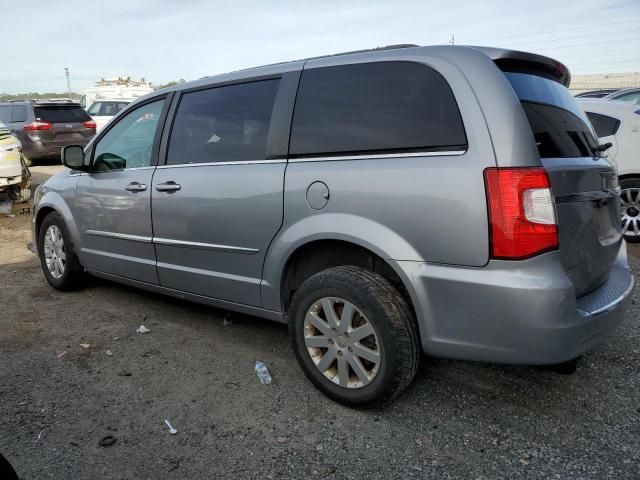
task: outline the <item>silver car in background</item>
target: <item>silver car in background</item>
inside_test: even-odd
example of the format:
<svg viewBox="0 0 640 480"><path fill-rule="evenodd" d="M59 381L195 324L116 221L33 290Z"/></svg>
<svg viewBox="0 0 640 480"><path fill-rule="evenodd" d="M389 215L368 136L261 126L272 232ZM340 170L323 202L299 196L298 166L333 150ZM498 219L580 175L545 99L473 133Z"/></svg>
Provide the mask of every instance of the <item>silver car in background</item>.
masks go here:
<svg viewBox="0 0 640 480"><path fill-rule="evenodd" d="M124 108L86 148L65 147L62 160L71 169L48 180L36 191L33 231L45 277L53 287L64 290L80 287L85 273L181 298L288 323L296 356L308 378L325 394L347 405L372 405L397 397L413 380L422 352L439 357L516 364L547 365L571 361L599 343L621 320L629 304L634 283L621 234L619 186L615 169L603 154L587 118L568 91L569 70L557 61L528 53L487 48L400 46L272 65L197 80L147 95Z"/></svg>

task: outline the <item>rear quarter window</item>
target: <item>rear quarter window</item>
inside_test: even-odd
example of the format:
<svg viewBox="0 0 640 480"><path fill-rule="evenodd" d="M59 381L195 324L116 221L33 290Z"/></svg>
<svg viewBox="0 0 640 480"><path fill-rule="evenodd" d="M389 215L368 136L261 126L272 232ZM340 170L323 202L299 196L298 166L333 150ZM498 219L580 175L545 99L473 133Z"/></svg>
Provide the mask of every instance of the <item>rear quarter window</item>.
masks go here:
<svg viewBox="0 0 640 480"><path fill-rule="evenodd" d="M413 62L377 62L340 66L315 68L303 71L294 113L291 137L290 154L294 156L302 156L432 150L466 150L467 140L460 112L452 92L444 77L429 67Z"/></svg>
<svg viewBox="0 0 640 480"><path fill-rule="evenodd" d="M599 144L594 136L589 120L567 88L555 81L532 74L505 72L506 77L520 100L532 130L540 156L544 158L568 158L589 157L593 156L593 148Z"/></svg>
<svg viewBox="0 0 640 480"><path fill-rule="evenodd" d="M87 112L80 107L60 106L41 106L39 107L34 107L34 113L36 118L42 121L45 121L53 123L70 123L87 121L92 119Z"/></svg>
<svg viewBox="0 0 640 480"><path fill-rule="evenodd" d="M617 119L609 116L593 112L586 112L587 115L596 133L597 137L601 138L617 134L621 121Z"/></svg>

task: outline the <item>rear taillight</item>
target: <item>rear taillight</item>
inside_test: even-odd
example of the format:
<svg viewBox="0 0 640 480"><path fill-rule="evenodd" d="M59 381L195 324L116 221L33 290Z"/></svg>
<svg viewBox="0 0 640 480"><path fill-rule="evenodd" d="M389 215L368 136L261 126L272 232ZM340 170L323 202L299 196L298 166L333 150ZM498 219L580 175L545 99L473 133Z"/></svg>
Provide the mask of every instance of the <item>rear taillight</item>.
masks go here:
<svg viewBox="0 0 640 480"><path fill-rule="evenodd" d="M489 212L491 247L491 257L498 259L523 259L558 248L558 236L554 203L547 174L543 168L487 168L484 173Z"/></svg>
<svg viewBox="0 0 640 480"><path fill-rule="evenodd" d="M92 129L96 129L96 122L91 120L92 121L88 121L82 122L82 125L86 128Z"/></svg>
<svg viewBox="0 0 640 480"><path fill-rule="evenodd" d="M42 121L37 120L28 124L23 127L23 130L28 131L46 130L50 129L53 125L53 123Z"/></svg>

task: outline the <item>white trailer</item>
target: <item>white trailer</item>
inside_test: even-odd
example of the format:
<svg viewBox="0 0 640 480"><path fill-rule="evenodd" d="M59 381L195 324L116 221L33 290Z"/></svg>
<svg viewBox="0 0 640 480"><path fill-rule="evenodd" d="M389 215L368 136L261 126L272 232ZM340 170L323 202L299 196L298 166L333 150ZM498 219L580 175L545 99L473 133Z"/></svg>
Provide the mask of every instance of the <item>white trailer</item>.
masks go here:
<svg viewBox="0 0 640 480"><path fill-rule="evenodd" d="M103 99L126 99L130 101L153 91L152 85L143 78L139 80L134 80L129 77L116 77L114 78L100 79L94 86L89 88L84 91L80 101L81 106L86 109L90 107L95 101Z"/></svg>

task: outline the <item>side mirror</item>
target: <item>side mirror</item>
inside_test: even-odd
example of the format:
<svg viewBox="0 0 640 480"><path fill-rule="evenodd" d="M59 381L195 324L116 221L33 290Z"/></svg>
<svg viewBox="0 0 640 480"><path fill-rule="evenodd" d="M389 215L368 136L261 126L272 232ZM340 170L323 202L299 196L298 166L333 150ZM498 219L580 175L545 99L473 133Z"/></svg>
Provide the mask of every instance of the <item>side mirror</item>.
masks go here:
<svg viewBox="0 0 640 480"><path fill-rule="evenodd" d="M75 145L67 146L62 148L62 163L67 167L74 170L85 170L84 161L84 152L83 147Z"/></svg>

